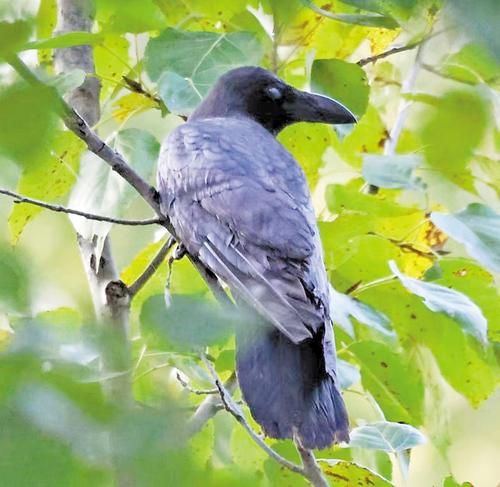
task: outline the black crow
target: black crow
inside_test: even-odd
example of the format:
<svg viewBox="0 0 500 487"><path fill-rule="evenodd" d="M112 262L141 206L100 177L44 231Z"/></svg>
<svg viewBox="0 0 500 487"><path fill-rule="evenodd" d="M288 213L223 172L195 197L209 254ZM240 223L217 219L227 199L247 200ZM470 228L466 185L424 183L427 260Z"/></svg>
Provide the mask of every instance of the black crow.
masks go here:
<svg viewBox="0 0 500 487"><path fill-rule="evenodd" d="M297 90L261 67L241 67L224 74L185 124L175 129L166 139L161 150L158 175L162 211L169 216L178 236L190 254L196 256L222 281L227 284L236 300L257 311L253 325L237 325L237 374L242 392L253 416L271 438L297 438L305 448L326 448L334 442L348 441L348 419L344 403L338 388L333 332L329 304L329 288L318 229L304 173L291 154L274 138L285 126L302 121L335 124L356 122L353 114L340 103L327 97Z"/></svg>

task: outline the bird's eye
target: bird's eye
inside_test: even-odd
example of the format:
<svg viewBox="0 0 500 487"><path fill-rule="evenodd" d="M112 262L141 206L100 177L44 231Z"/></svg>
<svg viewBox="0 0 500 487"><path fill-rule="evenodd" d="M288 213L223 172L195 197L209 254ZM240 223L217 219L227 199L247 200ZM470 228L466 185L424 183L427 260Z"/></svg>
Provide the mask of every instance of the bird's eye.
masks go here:
<svg viewBox="0 0 500 487"><path fill-rule="evenodd" d="M282 99L283 97L283 92L282 92L279 87L274 86L270 87L266 90L268 97L274 101L278 101Z"/></svg>

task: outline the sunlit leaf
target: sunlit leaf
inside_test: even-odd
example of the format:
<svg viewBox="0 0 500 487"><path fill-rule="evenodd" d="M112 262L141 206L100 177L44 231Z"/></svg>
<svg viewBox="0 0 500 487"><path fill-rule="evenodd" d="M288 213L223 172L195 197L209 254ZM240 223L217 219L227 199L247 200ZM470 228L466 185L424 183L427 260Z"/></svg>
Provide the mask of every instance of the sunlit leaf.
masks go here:
<svg viewBox="0 0 500 487"><path fill-rule="evenodd" d="M409 293L397 280L382 286L374 287L363 292L362 297L364 301L381 310L389 317L401 340L408 352L412 352L415 345L423 345L430 349L436 360L442 375L454 389L465 396L473 406L477 406L488 397L494 391L498 381L497 374L494 367L494 359L486 354L475 338L463 332L454 320L446 314L433 312L423 303L420 297Z"/></svg>
<svg viewBox="0 0 500 487"><path fill-rule="evenodd" d="M69 192L76 180L78 171L80 156L84 148L84 143L71 132L61 132L55 140L50 154L44 159L42 163L34 167L29 167L25 169L18 183L17 189L21 194L44 201L53 201ZM17 242L26 225L36 217L43 209L37 206L28 204L15 204L8 219L12 242Z"/></svg>
<svg viewBox="0 0 500 487"><path fill-rule="evenodd" d="M57 0L40 0L36 20L36 25L37 37L41 39L50 38L57 24ZM50 49L44 50L43 49L38 51L38 57L40 64L49 64L52 56L52 52Z"/></svg>
<svg viewBox="0 0 500 487"><path fill-rule="evenodd" d="M350 487L354 485L362 487L392 487L393 484L375 472L367 468L352 462L334 460L322 459L320 463L321 468L333 487L341 486Z"/></svg>
<svg viewBox="0 0 500 487"><path fill-rule="evenodd" d="M304 171L308 180L310 186L314 187L319 178L319 169L323 164L322 156L331 143L333 135L331 128L321 124L311 124L302 123L289 126L279 134L278 139L292 154L299 163Z"/></svg>
<svg viewBox="0 0 500 487"><path fill-rule="evenodd" d="M464 331L474 336L483 343L487 343L487 322L480 308L465 295L452 289L432 283L411 278L401 273L393 260L389 264L391 269L398 277L406 288L411 292L423 298L426 306L433 311L438 312L443 312L450 316L462 325Z"/></svg>
<svg viewBox="0 0 500 487"><path fill-rule="evenodd" d="M66 48L81 45L94 45L98 43L103 39L101 34L86 32L69 32L47 39L42 39L28 43L22 46L22 50L37 49L47 49Z"/></svg>
<svg viewBox="0 0 500 487"><path fill-rule="evenodd" d="M349 446L382 450L393 453L413 448L426 442L425 436L417 429L410 425L406 424L383 421L356 427L350 433L350 441Z"/></svg>
<svg viewBox="0 0 500 487"><path fill-rule="evenodd" d="M312 90L329 96L339 101L345 105L360 118L365 112L368 104L369 88L365 72L361 67L355 64L336 59L326 59L313 61L311 76L311 84Z"/></svg>
<svg viewBox="0 0 500 487"><path fill-rule="evenodd" d="M465 209L460 212L452 214L446 214L434 211L431 215L431 221L451 237L464 245L469 255L476 259L489 269L496 272L500 272L500 215L487 206L477 203L470 205Z"/></svg>
<svg viewBox="0 0 500 487"><path fill-rule="evenodd" d="M387 419L392 421L403 422L417 425L422 423L423 415L424 387L420 371L404 354L395 352L394 347L371 341L360 341L353 343L348 350L353 353L360 368L363 387L369 391L383 410Z"/></svg>
<svg viewBox="0 0 500 487"><path fill-rule="evenodd" d="M156 4L155 0L143 0L139 9L135 0L96 0L96 18L103 26L106 31L121 33L127 32L136 33L161 29L165 24L165 18L161 10Z"/></svg>
<svg viewBox="0 0 500 487"><path fill-rule="evenodd" d="M133 115L140 113L146 110L157 106L154 100L142 94L136 93L130 93L123 96L115 103L116 108L113 112L113 116L120 124Z"/></svg>
<svg viewBox="0 0 500 487"><path fill-rule="evenodd" d="M394 217L406 215L417 212L416 208L404 207L392 201L377 196L364 194L351 188L336 184L327 187L326 198L330 211L337 213L344 211L349 212L356 212L383 217Z"/></svg>
<svg viewBox="0 0 500 487"><path fill-rule="evenodd" d="M101 85L101 98L105 99L119 86L123 85L122 78L123 75L131 76L129 60L129 43L125 36L116 34L105 34L98 44L94 46L93 52L96 71L96 75L100 77ZM138 75L135 69L133 74Z"/></svg>

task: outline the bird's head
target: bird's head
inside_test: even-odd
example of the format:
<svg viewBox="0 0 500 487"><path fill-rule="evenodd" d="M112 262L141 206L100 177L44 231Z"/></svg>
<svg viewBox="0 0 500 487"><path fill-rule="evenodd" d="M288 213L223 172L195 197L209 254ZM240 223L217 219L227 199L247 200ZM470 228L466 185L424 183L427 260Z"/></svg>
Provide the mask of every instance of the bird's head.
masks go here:
<svg viewBox="0 0 500 487"><path fill-rule="evenodd" d="M232 70L221 76L213 88L192 115L190 119L196 119L216 117L249 117L258 122L272 133L276 134L288 125L298 122L312 122L334 124L344 124L355 123L356 119L352 112L339 102L326 96L301 91L287 84L272 73L260 67L240 67Z"/></svg>

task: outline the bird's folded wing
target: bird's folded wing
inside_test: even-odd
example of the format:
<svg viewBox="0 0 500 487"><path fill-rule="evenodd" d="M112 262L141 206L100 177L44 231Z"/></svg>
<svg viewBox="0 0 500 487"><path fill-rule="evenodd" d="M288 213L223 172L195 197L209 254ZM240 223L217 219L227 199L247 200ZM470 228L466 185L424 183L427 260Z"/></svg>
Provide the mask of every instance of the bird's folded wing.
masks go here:
<svg viewBox="0 0 500 487"><path fill-rule="evenodd" d="M246 156L239 151L228 151L200 149L189 151L183 145L181 154L177 151L170 152L169 158L189 158L197 163L187 165L178 160L160 166L159 175L160 193L175 195L169 214L184 244L197 251L200 258L212 271L226 282L235 294L244 300L295 343L299 343L311 337L324 322L324 313L311 298L315 287L308 277L311 256L317 251L316 227L311 222L308 209L300 205L288 192L285 184L265 178L265 167L254 171L255 160L242 160Z"/></svg>

